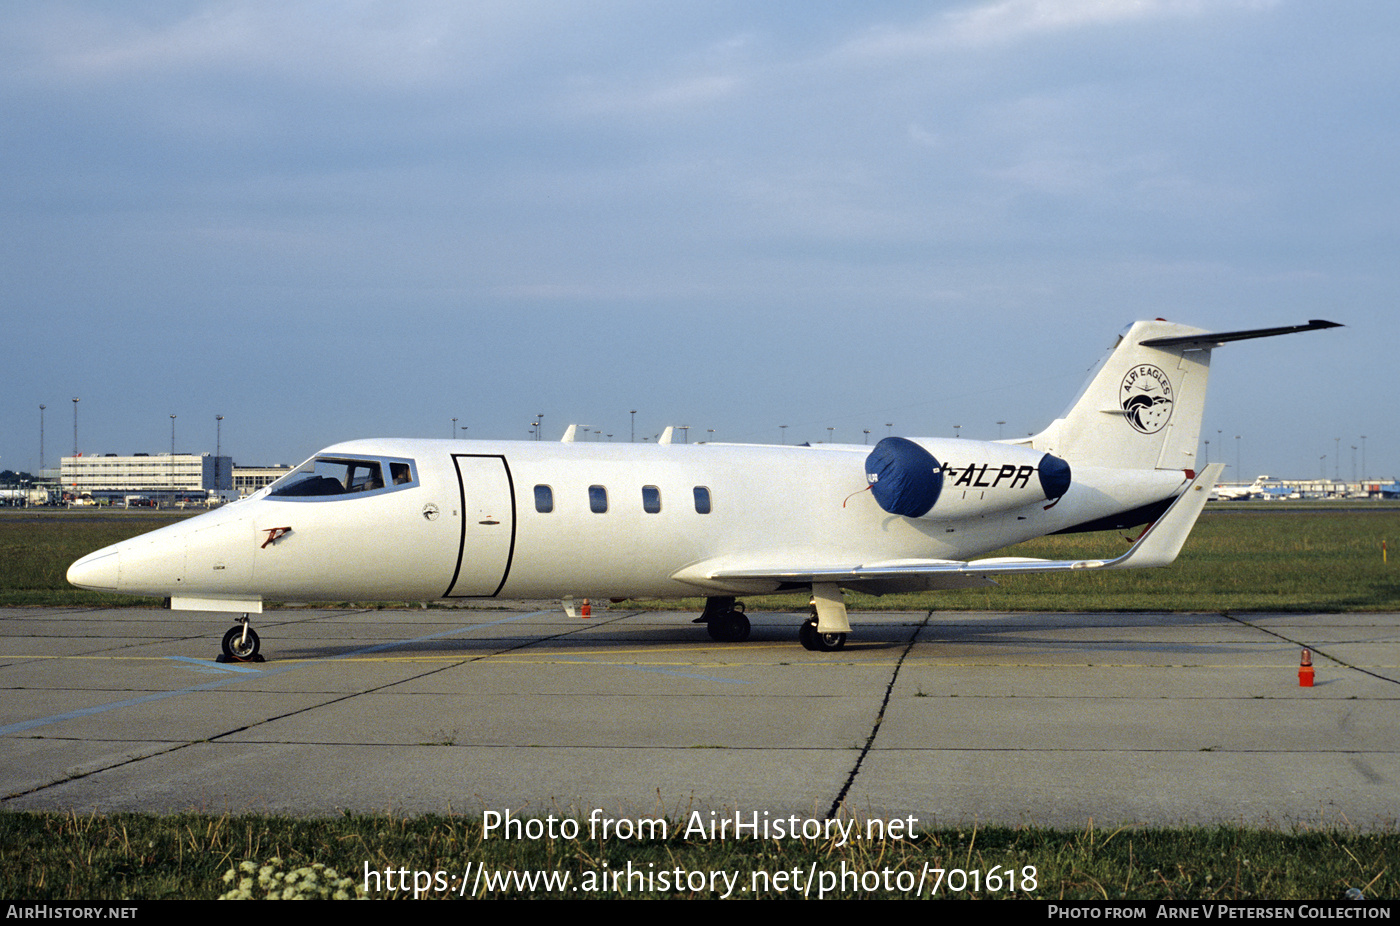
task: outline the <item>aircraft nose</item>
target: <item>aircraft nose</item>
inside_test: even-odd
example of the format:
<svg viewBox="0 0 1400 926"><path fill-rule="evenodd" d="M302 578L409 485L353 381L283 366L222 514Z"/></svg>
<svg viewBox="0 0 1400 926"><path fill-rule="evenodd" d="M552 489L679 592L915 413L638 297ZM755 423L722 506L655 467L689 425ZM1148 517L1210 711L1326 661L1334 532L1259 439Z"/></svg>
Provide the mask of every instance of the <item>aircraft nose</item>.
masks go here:
<svg viewBox="0 0 1400 926"><path fill-rule="evenodd" d="M77 587L94 590L116 591L118 587L120 553L116 550L109 547L84 556L69 567L67 574L67 581Z"/></svg>

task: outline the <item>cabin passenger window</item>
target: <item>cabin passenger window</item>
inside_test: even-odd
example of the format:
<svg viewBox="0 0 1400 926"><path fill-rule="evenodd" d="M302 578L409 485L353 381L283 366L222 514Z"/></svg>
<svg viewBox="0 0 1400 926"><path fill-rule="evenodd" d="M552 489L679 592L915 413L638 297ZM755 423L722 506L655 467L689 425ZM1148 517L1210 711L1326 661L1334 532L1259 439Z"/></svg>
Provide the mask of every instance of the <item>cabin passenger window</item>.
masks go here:
<svg viewBox="0 0 1400 926"><path fill-rule="evenodd" d="M643 504L645 513L659 513L661 509L661 498L659 488L655 486L644 486L642 490Z"/></svg>
<svg viewBox="0 0 1400 926"><path fill-rule="evenodd" d="M590 508L593 513L606 513L607 509L607 495L606 488L600 485L594 485L589 487L589 492Z"/></svg>
<svg viewBox="0 0 1400 926"><path fill-rule="evenodd" d="M707 487L697 486L694 490L695 509L697 513L703 514L707 514L711 513L711 504L710 491Z"/></svg>
<svg viewBox="0 0 1400 926"><path fill-rule="evenodd" d="M553 501L552 488L547 485L535 485L534 490L535 508L538 513L551 513L554 505Z"/></svg>

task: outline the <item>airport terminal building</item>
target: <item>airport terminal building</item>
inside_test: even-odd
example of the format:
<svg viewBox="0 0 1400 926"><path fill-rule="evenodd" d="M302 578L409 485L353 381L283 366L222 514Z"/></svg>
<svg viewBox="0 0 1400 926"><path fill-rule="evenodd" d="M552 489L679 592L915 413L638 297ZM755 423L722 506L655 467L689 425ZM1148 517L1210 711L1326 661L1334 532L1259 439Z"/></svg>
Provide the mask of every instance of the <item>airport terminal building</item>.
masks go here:
<svg viewBox="0 0 1400 926"><path fill-rule="evenodd" d="M243 498L262 488L291 471L291 465L283 464L269 467L235 466L233 470L233 487L237 492L239 497Z"/></svg>
<svg viewBox="0 0 1400 926"><path fill-rule="evenodd" d="M60 488L64 495L76 499L90 499L97 503L123 504L155 502L163 506L192 502L203 503L223 492L231 492L233 488L233 466L231 457L207 454L160 454L66 456L61 459Z"/></svg>

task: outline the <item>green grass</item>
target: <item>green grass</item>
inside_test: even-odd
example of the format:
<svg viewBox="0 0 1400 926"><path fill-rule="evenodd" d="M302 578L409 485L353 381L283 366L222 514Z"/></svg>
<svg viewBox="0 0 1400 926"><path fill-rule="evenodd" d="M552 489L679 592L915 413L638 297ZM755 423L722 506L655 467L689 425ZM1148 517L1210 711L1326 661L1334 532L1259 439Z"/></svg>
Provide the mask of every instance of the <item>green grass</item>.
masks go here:
<svg viewBox="0 0 1400 926"><path fill-rule="evenodd" d="M1177 563L1163 569L1008 576L994 588L876 597L852 593L847 602L853 609L1040 611L1400 611L1400 561L1382 562L1383 540L1400 556L1400 506L1365 503L1343 508L1305 503L1272 502L1253 506L1237 503L1211 507L1203 514ZM182 519L184 514L79 509L74 511L0 512L0 605L119 606L152 603L152 599L85 591L69 587L63 577L69 564L90 551ZM1127 550L1128 542L1117 532L1046 537L998 553L1054 559L1111 558ZM745 597L750 610L805 608L802 596ZM679 601L629 602L626 607L701 610L702 598Z"/></svg>
<svg viewBox="0 0 1400 926"><path fill-rule="evenodd" d="M144 510L82 508L78 509L19 509L0 512L0 606L44 605L49 606L89 605L114 606L140 604L150 606L152 599L92 592L71 587L65 579L68 566L82 556L106 546L177 522L192 515Z"/></svg>
<svg viewBox="0 0 1400 926"><path fill-rule="evenodd" d="M485 840L479 818L432 815L405 817L347 815L337 819L296 819L273 817L110 815L2 812L0 824L0 895L14 901L210 899L229 889L222 875L246 860L262 863L278 857L287 869L319 862L363 885L365 868L449 873L454 878L473 864L499 870L567 872L576 886L592 873L622 869L738 872L746 884L754 871L838 871L908 873L905 883L914 883L924 868L1017 871L1018 883L1034 867L1034 891L945 889L938 897L1145 900L1340 900L1349 887L1362 889L1368 899L1400 893L1400 835L1352 833L1332 830L1283 833L1228 827L1167 830L1140 828L1067 832L1035 828L948 828L920 832L918 839L863 842L839 846L827 841L688 841L677 837L683 826L675 821L666 841L589 841L584 815L579 815L583 839ZM704 891L603 891L568 896L710 896ZM870 892L838 890L831 897L902 897L910 894L881 888ZM539 888L493 892L486 896L543 897L560 895ZM412 896L411 873L407 890L370 892L377 897ZM801 894L772 890L760 896L789 897ZM453 896L436 890L426 897Z"/></svg>

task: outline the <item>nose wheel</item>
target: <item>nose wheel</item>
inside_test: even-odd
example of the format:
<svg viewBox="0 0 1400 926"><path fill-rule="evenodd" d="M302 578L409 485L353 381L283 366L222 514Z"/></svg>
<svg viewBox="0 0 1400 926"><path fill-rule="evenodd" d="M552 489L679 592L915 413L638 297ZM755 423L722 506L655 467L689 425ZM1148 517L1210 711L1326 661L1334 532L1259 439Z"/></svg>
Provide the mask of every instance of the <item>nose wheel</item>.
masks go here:
<svg viewBox="0 0 1400 926"><path fill-rule="evenodd" d="M256 632L251 628L248 617L245 613L237 625L227 631L222 640L222 654L217 661L224 662L261 662L265 660L259 655L260 640Z"/></svg>

